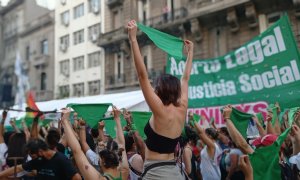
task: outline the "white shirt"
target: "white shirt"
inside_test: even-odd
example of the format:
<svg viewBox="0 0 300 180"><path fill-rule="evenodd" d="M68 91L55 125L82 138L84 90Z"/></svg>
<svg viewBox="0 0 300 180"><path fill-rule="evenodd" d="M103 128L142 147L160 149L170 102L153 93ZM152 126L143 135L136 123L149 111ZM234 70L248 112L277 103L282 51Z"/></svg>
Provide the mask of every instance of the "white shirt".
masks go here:
<svg viewBox="0 0 300 180"><path fill-rule="evenodd" d="M215 144L215 153L213 159L210 158L207 151L207 146L204 147L201 152L201 160L200 169L202 176L203 180L220 180L221 178L221 174L219 166L220 161L222 153L222 151L220 147L219 147L217 143L213 143Z"/></svg>
<svg viewBox="0 0 300 180"><path fill-rule="evenodd" d="M6 157L4 156L8 149L7 148L6 144L4 143L0 143L0 172L4 169L2 169L6 164Z"/></svg>
<svg viewBox="0 0 300 180"><path fill-rule="evenodd" d="M86 152L86 156L90 163L94 166L99 166L99 155L95 153L95 152L90 149Z"/></svg>

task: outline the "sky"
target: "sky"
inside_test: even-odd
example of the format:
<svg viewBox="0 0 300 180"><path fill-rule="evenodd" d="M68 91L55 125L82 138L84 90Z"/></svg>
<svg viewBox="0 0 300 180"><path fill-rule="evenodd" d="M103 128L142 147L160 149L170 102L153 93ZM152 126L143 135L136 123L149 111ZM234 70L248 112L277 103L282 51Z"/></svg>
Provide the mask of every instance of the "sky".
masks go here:
<svg viewBox="0 0 300 180"><path fill-rule="evenodd" d="M51 10L53 10L55 6L55 2L57 1L54 0L34 0L38 3L37 4L43 7L45 7ZM6 6L7 4L10 0L0 0L1 1L3 6Z"/></svg>

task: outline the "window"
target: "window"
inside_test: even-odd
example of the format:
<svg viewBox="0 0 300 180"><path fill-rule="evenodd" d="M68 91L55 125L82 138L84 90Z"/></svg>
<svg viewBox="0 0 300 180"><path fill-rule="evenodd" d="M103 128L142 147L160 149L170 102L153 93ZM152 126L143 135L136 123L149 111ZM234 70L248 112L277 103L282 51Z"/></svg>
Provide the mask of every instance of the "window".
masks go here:
<svg viewBox="0 0 300 180"><path fill-rule="evenodd" d="M94 42L95 41L96 41L100 33L101 29L101 25L102 24L98 23L94 25L93 25L88 28L88 34L89 40Z"/></svg>
<svg viewBox="0 0 300 180"><path fill-rule="evenodd" d="M112 20L111 24L113 29L116 29L121 27L122 26L123 18L123 14L122 16L123 12L123 9L121 8L114 11L112 11Z"/></svg>
<svg viewBox="0 0 300 180"><path fill-rule="evenodd" d="M100 0L89 0L88 3L88 8L89 12L91 12L98 13L100 10Z"/></svg>
<svg viewBox="0 0 300 180"><path fill-rule="evenodd" d="M88 67L90 68L92 67L96 67L100 65L100 51L96 52L93 53L89 54L88 55Z"/></svg>
<svg viewBox="0 0 300 180"><path fill-rule="evenodd" d="M60 74L67 76L69 75L70 70L69 65L70 67L70 62L67 58L67 60L64 60L60 62Z"/></svg>
<svg viewBox="0 0 300 180"><path fill-rule="evenodd" d="M84 95L84 83L80 83L76 84L73 84L73 96L79 97Z"/></svg>
<svg viewBox="0 0 300 180"><path fill-rule="evenodd" d="M84 3L83 3L79 5L75 7L74 8L74 19L76 19L84 15Z"/></svg>
<svg viewBox="0 0 300 180"><path fill-rule="evenodd" d="M268 14L267 16L267 20L268 26L270 26L274 23L279 20L282 15L282 13L280 12L276 12L274 13Z"/></svg>
<svg viewBox="0 0 300 180"><path fill-rule="evenodd" d="M47 77L45 72L44 72L42 73L41 74L41 82L40 89L42 90L46 90L46 87Z"/></svg>
<svg viewBox="0 0 300 180"><path fill-rule="evenodd" d="M30 45L26 46L25 54L27 62L29 59L30 61L30 46L28 46Z"/></svg>
<svg viewBox="0 0 300 180"><path fill-rule="evenodd" d="M76 71L83 70L84 68L84 56L80 56L80 57L73 58L73 70Z"/></svg>
<svg viewBox="0 0 300 180"><path fill-rule="evenodd" d="M46 55L48 55L48 40L46 39L42 41L41 42L41 54Z"/></svg>
<svg viewBox="0 0 300 180"><path fill-rule="evenodd" d="M60 45L66 45L64 46L69 47L69 35L64 35L66 36L62 36L60 39Z"/></svg>
<svg viewBox="0 0 300 180"><path fill-rule="evenodd" d="M62 13L61 14L61 24L67 26L69 25L69 11L69 10Z"/></svg>
<svg viewBox="0 0 300 180"><path fill-rule="evenodd" d="M80 43L83 43L84 41L84 30L83 29L79 31L73 33L74 41L74 45L76 45Z"/></svg>
<svg viewBox="0 0 300 180"><path fill-rule="evenodd" d="M124 61L123 60L123 53L117 53L115 56L115 74L116 80L121 81L122 81L124 77L123 70Z"/></svg>
<svg viewBox="0 0 300 180"><path fill-rule="evenodd" d="M90 95L95 95L100 94L100 80L95 80L97 81L92 81L88 82L89 94Z"/></svg>
<svg viewBox="0 0 300 180"><path fill-rule="evenodd" d="M148 69L148 61L147 56L144 56L144 62L146 69L147 71Z"/></svg>
<svg viewBox="0 0 300 180"><path fill-rule="evenodd" d="M61 98L69 97L70 93L70 90L69 85L64 85L66 86L61 86L59 87L60 97Z"/></svg>

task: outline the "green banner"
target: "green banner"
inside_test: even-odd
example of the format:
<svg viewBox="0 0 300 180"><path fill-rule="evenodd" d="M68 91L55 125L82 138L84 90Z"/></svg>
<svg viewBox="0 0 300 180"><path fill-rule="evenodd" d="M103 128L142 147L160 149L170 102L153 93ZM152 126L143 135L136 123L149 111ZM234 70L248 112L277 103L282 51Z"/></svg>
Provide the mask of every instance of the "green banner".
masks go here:
<svg viewBox="0 0 300 180"><path fill-rule="evenodd" d="M224 105L227 104L238 104L262 101L269 103L279 102L282 107L293 107L299 105L300 96L300 90L299 55L297 47L288 18L286 15L264 32L236 50L219 58L204 60L194 60L189 85L189 108L195 108ZM169 55L166 69L168 73L180 77L183 73L185 63L185 59L176 59Z"/></svg>

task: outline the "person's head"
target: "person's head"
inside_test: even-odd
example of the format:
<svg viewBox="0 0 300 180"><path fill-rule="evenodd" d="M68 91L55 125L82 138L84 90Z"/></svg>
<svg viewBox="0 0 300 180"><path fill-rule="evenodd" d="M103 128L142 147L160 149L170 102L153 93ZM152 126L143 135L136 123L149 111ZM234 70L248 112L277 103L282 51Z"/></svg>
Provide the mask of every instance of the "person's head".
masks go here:
<svg viewBox="0 0 300 180"><path fill-rule="evenodd" d="M159 97L163 103L164 105L168 105L172 104L175 106L179 106L179 100L181 96L181 84L179 79L174 76L167 74L163 74L157 78L155 85L155 92Z"/></svg>
<svg viewBox="0 0 300 180"><path fill-rule="evenodd" d="M265 135L265 136L254 139L251 143L251 145L256 147L257 148L269 146L271 145L277 140L278 136L274 134L269 134Z"/></svg>
<svg viewBox="0 0 300 180"><path fill-rule="evenodd" d="M118 150L118 145L113 139L109 139L106 145L106 149L109 149L107 150L117 152Z"/></svg>
<svg viewBox="0 0 300 180"><path fill-rule="evenodd" d="M99 132L98 129L94 128L92 128L91 131L90 131L93 138L97 138L99 136Z"/></svg>
<svg viewBox="0 0 300 180"><path fill-rule="evenodd" d="M25 151L24 147L26 144L26 137L25 133L21 132L22 133L16 133L12 134L10 138L9 139L8 145L8 149L6 153L7 157L6 164L11 167L14 166L14 160L11 160L10 157L24 157L24 159L21 159L17 160L17 164L19 164L23 163L26 155L26 151Z"/></svg>
<svg viewBox="0 0 300 180"><path fill-rule="evenodd" d="M213 128L208 128L204 130L206 131L205 132L208 137L213 140L217 140L219 135L217 131Z"/></svg>
<svg viewBox="0 0 300 180"><path fill-rule="evenodd" d="M103 169L103 167L106 169L113 168L117 168L119 165L119 158L117 154L113 151L107 150L109 149L105 149L101 151L100 150L99 154L101 161L100 160L100 165Z"/></svg>
<svg viewBox="0 0 300 180"><path fill-rule="evenodd" d="M228 145L233 145L231 144L232 142L231 138L227 129L227 127L222 127L217 131L219 132L218 136L219 134L218 138L223 144Z"/></svg>
<svg viewBox="0 0 300 180"><path fill-rule="evenodd" d="M191 145L195 146L197 143L198 137L197 133L189 126L187 124L184 128L185 132L185 136L183 136L183 142L185 146L188 142Z"/></svg>
<svg viewBox="0 0 300 180"><path fill-rule="evenodd" d="M125 141L125 148L126 152L132 151L135 150L135 144L133 136L130 134L126 134L128 135L124 135Z"/></svg>
<svg viewBox="0 0 300 180"><path fill-rule="evenodd" d="M48 134L46 137L46 141L50 149L54 150L59 142L60 140L60 134L57 128L52 127L52 128L49 129Z"/></svg>
<svg viewBox="0 0 300 180"><path fill-rule="evenodd" d="M86 132L86 141L89 146L91 149L92 150L94 151L96 147L96 145L92 136L90 133L89 134L87 130Z"/></svg>
<svg viewBox="0 0 300 180"><path fill-rule="evenodd" d="M8 145L10 137L15 133L12 131L7 131L9 132L5 132L4 135L3 134L5 144Z"/></svg>
<svg viewBox="0 0 300 180"><path fill-rule="evenodd" d="M32 139L34 140L30 140L26 145L26 149L27 153L31 156L32 159L35 159L41 157L45 157L45 152L49 150L48 145L43 141L39 139Z"/></svg>

